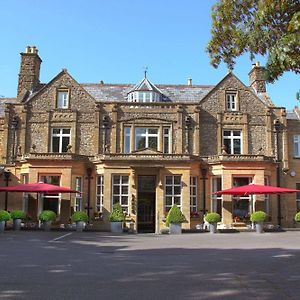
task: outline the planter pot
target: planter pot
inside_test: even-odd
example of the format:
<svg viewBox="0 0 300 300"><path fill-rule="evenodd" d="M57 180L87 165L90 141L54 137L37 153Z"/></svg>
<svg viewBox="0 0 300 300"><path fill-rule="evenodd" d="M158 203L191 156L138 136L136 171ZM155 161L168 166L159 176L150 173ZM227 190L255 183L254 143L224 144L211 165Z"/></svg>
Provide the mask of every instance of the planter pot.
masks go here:
<svg viewBox="0 0 300 300"><path fill-rule="evenodd" d="M257 234L258 233L262 233L263 231L263 222L257 222L255 226Z"/></svg>
<svg viewBox="0 0 300 300"><path fill-rule="evenodd" d="M18 231L19 229L20 231L21 225L21 221L23 220L19 219L13 219L13 229Z"/></svg>
<svg viewBox="0 0 300 300"><path fill-rule="evenodd" d="M5 229L5 221L0 221L0 233L3 233Z"/></svg>
<svg viewBox="0 0 300 300"><path fill-rule="evenodd" d="M217 223L209 223L209 230L211 234L215 234L217 231Z"/></svg>
<svg viewBox="0 0 300 300"><path fill-rule="evenodd" d="M52 223L52 221L43 221L42 226L45 231L50 231Z"/></svg>
<svg viewBox="0 0 300 300"><path fill-rule="evenodd" d="M169 229L170 227L169 233L172 234L182 234L182 229L181 224L171 223L170 222L170 226Z"/></svg>
<svg viewBox="0 0 300 300"><path fill-rule="evenodd" d="M76 231L78 232L82 232L85 227L85 222L83 221L77 221L76 224Z"/></svg>
<svg viewBox="0 0 300 300"><path fill-rule="evenodd" d="M122 229L123 222L112 222L110 223L111 225L111 232L114 233L122 233L123 231L123 227Z"/></svg>

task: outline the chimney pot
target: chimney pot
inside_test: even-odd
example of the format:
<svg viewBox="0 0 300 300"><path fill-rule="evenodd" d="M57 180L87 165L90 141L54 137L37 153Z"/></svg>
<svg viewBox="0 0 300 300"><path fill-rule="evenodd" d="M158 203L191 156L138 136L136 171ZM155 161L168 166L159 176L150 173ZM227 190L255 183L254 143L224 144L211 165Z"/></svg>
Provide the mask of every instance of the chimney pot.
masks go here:
<svg viewBox="0 0 300 300"><path fill-rule="evenodd" d="M192 86L192 78L188 78L188 86Z"/></svg>

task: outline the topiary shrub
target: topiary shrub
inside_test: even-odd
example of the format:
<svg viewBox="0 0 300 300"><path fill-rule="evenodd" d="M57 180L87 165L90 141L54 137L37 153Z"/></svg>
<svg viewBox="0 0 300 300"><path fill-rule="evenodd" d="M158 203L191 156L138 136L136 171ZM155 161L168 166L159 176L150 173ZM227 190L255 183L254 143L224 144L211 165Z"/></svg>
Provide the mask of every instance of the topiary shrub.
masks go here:
<svg viewBox="0 0 300 300"><path fill-rule="evenodd" d="M169 211L166 218L166 226L169 227L170 223L177 224L186 223L187 221L185 217L181 211L175 203Z"/></svg>
<svg viewBox="0 0 300 300"><path fill-rule="evenodd" d="M26 219L26 213L24 211L20 210L12 210L10 214L12 219L19 219L23 220Z"/></svg>
<svg viewBox="0 0 300 300"><path fill-rule="evenodd" d="M220 214L212 212L213 213L207 213L204 218L206 222L211 223L217 223L221 221L221 217Z"/></svg>
<svg viewBox="0 0 300 300"><path fill-rule="evenodd" d="M51 221L55 221L57 215L56 214L56 213L50 210L45 210L41 212L39 216L39 220L43 221L41 222Z"/></svg>
<svg viewBox="0 0 300 300"><path fill-rule="evenodd" d="M10 213L4 210L0 210L0 221L8 221L12 218L11 217Z"/></svg>
<svg viewBox="0 0 300 300"><path fill-rule="evenodd" d="M72 222L77 222L81 221L86 222L88 221L88 217L87 213L86 213L82 211L76 211L76 213L75 211L71 217Z"/></svg>
<svg viewBox="0 0 300 300"><path fill-rule="evenodd" d="M267 216L267 214L265 212L261 211L257 211L253 213L252 212L250 219L253 222L264 222L266 220Z"/></svg>
<svg viewBox="0 0 300 300"><path fill-rule="evenodd" d="M296 214L294 218L294 219L296 222L300 222L300 212L299 212L297 213Z"/></svg>
<svg viewBox="0 0 300 300"><path fill-rule="evenodd" d="M123 222L125 220L125 216L123 212L123 210L120 204L118 203L117 203L113 205L113 209L110 215L109 220L111 222Z"/></svg>

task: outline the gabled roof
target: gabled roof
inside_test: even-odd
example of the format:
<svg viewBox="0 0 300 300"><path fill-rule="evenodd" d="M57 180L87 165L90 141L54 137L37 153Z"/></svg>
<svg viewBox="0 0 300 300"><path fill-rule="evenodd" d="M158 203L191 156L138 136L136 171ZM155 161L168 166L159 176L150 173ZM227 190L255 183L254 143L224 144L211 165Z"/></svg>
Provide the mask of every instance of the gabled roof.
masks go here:
<svg viewBox="0 0 300 300"><path fill-rule="evenodd" d="M198 103L212 90L214 86L186 85L157 85L156 87L164 97L164 101L176 102L181 103ZM80 84L96 101L101 102L127 102L127 96L129 92L134 90L135 85L131 84Z"/></svg>

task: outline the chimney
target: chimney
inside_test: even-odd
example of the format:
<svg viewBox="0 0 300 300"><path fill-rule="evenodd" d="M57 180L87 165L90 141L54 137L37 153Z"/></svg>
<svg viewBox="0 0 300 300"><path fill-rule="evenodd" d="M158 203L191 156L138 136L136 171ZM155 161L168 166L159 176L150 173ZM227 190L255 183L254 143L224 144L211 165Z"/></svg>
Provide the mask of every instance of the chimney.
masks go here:
<svg viewBox="0 0 300 300"><path fill-rule="evenodd" d="M40 66L42 61L38 54L38 49L34 46L27 46L25 50L25 53L20 53L21 55L21 61L19 77L18 86L18 90L17 94L19 97L19 94L23 91L34 91L40 83L39 79L40 73Z"/></svg>
<svg viewBox="0 0 300 300"><path fill-rule="evenodd" d="M188 78L188 83L187 84L188 86L192 86L192 78Z"/></svg>
<svg viewBox="0 0 300 300"><path fill-rule="evenodd" d="M264 67L260 66L260 63L258 62L254 63L256 64L252 64L252 68L248 75L249 75L250 85L257 93L262 93L266 92L266 71Z"/></svg>

